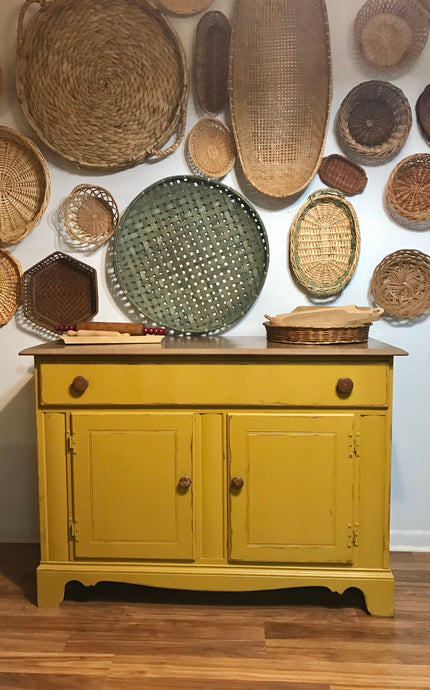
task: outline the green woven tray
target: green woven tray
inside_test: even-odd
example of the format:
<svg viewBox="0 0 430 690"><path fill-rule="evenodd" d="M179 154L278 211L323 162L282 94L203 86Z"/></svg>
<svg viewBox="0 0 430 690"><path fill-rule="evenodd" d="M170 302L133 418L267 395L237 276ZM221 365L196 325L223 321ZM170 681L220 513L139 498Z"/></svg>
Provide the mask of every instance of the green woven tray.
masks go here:
<svg viewBox="0 0 430 690"><path fill-rule="evenodd" d="M114 273L122 290L132 305L149 320L177 332L198 334L224 330L234 325L248 312L261 290L267 273L269 257L267 234L260 218L249 202L235 191L222 184L191 176L178 176L164 179L152 185L138 195L124 212L114 239L113 252Z"/></svg>

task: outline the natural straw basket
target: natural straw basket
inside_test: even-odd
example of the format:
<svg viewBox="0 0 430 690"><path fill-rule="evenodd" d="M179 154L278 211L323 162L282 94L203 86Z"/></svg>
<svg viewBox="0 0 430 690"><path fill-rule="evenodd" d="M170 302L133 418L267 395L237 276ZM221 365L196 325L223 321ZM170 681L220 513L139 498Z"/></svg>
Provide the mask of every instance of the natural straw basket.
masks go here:
<svg viewBox="0 0 430 690"><path fill-rule="evenodd" d="M421 53L426 43L428 35L428 16L420 3L416 0L367 0L357 14L354 25L354 36L357 48L362 58L368 66L380 72L391 73L403 71L414 63Z"/></svg>
<svg viewBox="0 0 430 690"><path fill-rule="evenodd" d="M218 179L224 177L232 168L235 162L236 157L234 140L230 131L226 125L219 120L212 118L203 118L194 126L189 135L187 145L188 162L191 169L194 174L201 174L209 178L213 178Z"/></svg>
<svg viewBox="0 0 430 690"><path fill-rule="evenodd" d="M50 177L48 168L44 158L38 148L27 137L12 129L0 126L0 241L9 244L15 244L28 235L35 226L39 223L48 203L50 194Z"/></svg>
<svg viewBox="0 0 430 690"><path fill-rule="evenodd" d="M425 230L430 228L430 154L421 153L409 156L400 161L390 174L385 192L387 207L394 219L404 226L417 230Z"/></svg>
<svg viewBox="0 0 430 690"><path fill-rule="evenodd" d="M16 311L19 305L21 296L21 278L22 272L20 263L17 259L4 249L0 249L0 326L6 324L12 317Z"/></svg>
<svg viewBox="0 0 430 690"><path fill-rule="evenodd" d="M425 87L425 88L418 98L416 105L416 114L418 123L422 133L426 140L430 145L430 84Z"/></svg>
<svg viewBox="0 0 430 690"><path fill-rule="evenodd" d="M386 314L399 317L410 318L422 315L430 309L430 256L413 249L401 249L388 255L378 264L373 273L370 286L375 302L383 308Z"/></svg>
<svg viewBox="0 0 430 690"><path fill-rule="evenodd" d="M189 15L198 13L202 11L212 4L213 0L157 0L160 6L172 13L180 15Z"/></svg>
<svg viewBox="0 0 430 690"><path fill-rule="evenodd" d="M388 82L373 80L358 84L346 96L342 102L337 117L337 130L343 145L349 154L362 162L374 164L382 164L392 159L404 145L411 129L412 121L412 115L410 105L402 90Z"/></svg>
<svg viewBox="0 0 430 690"><path fill-rule="evenodd" d="M75 187L70 194L62 203L60 207L66 231L72 239L85 244L99 246L112 236L117 228L119 220L119 211L114 198L105 188L88 184L82 184Z"/></svg>
<svg viewBox="0 0 430 690"><path fill-rule="evenodd" d="M268 322L264 322L268 341L273 342L295 344L311 344L322 345L327 344L354 343L367 342L370 324L351 327L328 327L326 328L275 326Z"/></svg>
<svg viewBox="0 0 430 690"><path fill-rule="evenodd" d="M27 119L42 141L59 155L77 165L85 168L111 171L124 169L140 163L150 156L161 158L169 154L179 146L185 130L187 83L187 70L184 51L177 35L160 10L144 0L26 0L19 16L16 70L17 93ZM24 23L26 12L34 1L41 8ZM176 139L169 147L163 148L175 133Z"/></svg>
<svg viewBox="0 0 430 690"><path fill-rule="evenodd" d="M340 293L351 279L357 264L360 251L360 234L358 220L352 205L345 199L342 193L334 189L324 189L311 194L305 204L300 208L293 221L290 231L289 252L290 264L297 281L306 291L315 296L326 297Z"/></svg>
<svg viewBox="0 0 430 690"><path fill-rule="evenodd" d="M337 154L332 154L323 158L318 172L320 179L328 186L339 190L347 195L354 195L362 192L367 184L367 175L363 168L344 157Z"/></svg>
<svg viewBox="0 0 430 690"><path fill-rule="evenodd" d="M198 24L195 37L194 64L195 82L198 102L202 110L213 116L221 112L228 100L227 84L228 80L229 55L231 28L228 20L222 12L211 11L204 14Z"/></svg>
<svg viewBox="0 0 430 690"><path fill-rule="evenodd" d="M305 2L301 0L279 0L273 3L262 0L236 0L234 8L230 56L229 91L233 130L239 158L246 178L257 190L271 197L289 197L303 190L315 175L321 162L330 112L332 87L331 60L327 14L324 0Z"/></svg>

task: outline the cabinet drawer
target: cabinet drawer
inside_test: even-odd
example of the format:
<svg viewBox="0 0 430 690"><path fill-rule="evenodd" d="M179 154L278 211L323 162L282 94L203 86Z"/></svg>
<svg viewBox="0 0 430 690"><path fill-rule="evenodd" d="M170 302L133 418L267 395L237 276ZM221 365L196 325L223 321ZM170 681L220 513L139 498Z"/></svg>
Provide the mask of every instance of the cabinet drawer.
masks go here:
<svg viewBox="0 0 430 690"><path fill-rule="evenodd" d="M40 363L40 405L49 406L141 405L160 406L241 406L354 407L387 407L389 388L389 366L384 362L368 362L361 364L341 360L280 362L255 362L243 364L236 362L151 362L115 360L110 362L95 362L85 361ZM350 394L339 394L336 387L340 378L350 378L354 384ZM86 390L77 393L72 385L76 377L83 377L88 383Z"/></svg>

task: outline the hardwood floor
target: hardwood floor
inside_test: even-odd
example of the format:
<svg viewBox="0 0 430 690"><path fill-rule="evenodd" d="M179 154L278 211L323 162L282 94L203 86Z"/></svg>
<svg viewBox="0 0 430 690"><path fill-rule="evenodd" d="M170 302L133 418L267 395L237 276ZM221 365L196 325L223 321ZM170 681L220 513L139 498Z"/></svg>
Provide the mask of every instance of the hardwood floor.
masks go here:
<svg viewBox="0 0 430 690"><path fill-rule="evenodd" d="M318 589L308 589L239 594L181 592L105 583L86 589L75 583L67 585L65 602L56 609L38 609L35 604L35 569L39 558L36 545L0 544L0 690L22 689L29 690L115 690L119 688L139 689L195 690L430 690L430 553L392 553L392 566L396 579L396 609L394 619L370 617L365 611L362 595L354 590L340 596Z"/></svg>

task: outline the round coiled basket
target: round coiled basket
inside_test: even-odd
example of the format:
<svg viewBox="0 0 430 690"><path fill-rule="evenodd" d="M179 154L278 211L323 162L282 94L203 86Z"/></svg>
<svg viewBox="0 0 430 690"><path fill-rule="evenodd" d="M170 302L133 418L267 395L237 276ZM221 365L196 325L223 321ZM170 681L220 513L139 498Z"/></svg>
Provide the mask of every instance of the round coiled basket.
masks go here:
<svg viewBox="0 0 430 690"><path fill-rule="evenodd" d="M414 230L425 230L430 229L430 154L422 153L409 156L400 161L390 174L385 191L385 197L388 210L393 218L400 224Z"/></svg>
<svg viewBox="0 0 430 690"><path fill-rule="evenodd" d="M229 129L224 123L217 119L213 118L203 118L196 123L189 135L187 143L187 157L190 168L194 174L201 174L209 178L219 179L225 176L232 168L235 162L236 156L236 150L233 136Z"/></svg>
<svg viewBox="0 0 430 690"><path fill-rule="evenodd" d="M67 234L73 240L87 245L99 246L112 236L118 227L119 219L119 212L114 197L105 189L96 185L82 184L75 187L61 204L60 208Z"/></svg>
<svg viewBox="0 0 430 690"><path fill-rule="evenodd" d="M370 288L375 302L384 309L385 313L392 316L406 318L412 318L425 314L430 308L430 257L422 252L414 249L400 249L386 256L376 267L371 278Z"/></svg>

